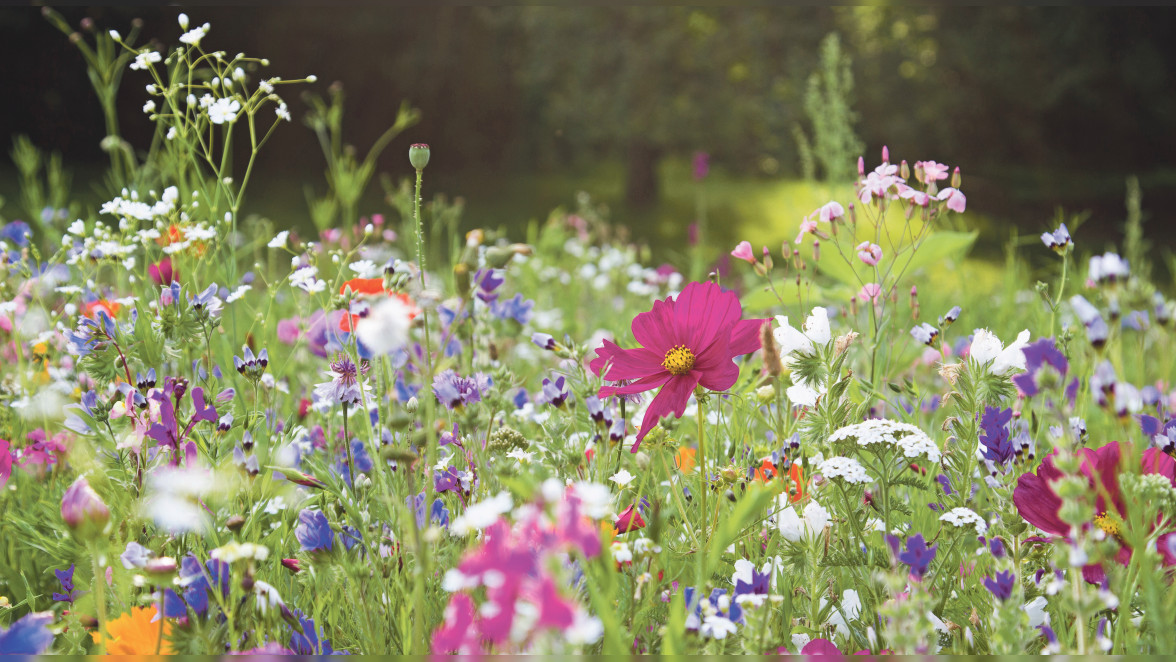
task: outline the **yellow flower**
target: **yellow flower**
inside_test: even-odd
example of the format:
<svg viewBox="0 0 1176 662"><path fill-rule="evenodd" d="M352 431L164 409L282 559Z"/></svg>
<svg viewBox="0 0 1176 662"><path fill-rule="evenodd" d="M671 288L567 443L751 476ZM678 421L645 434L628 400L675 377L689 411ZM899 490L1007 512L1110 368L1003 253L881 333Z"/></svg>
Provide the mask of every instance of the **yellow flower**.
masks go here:
<svg viewBox="0 0 1176 662"><path fill-rule="evenodd" d="M157 612L156 608L145 608L137 607L105 624L109 636L105 637L96 632L90 634L95 642L104 643L107 654L118 655L137 655L174 654L175 652L167 638L170 634L171 624L164 619L162 631L164 641L160 642L160 623L151 621Z"/></svg>

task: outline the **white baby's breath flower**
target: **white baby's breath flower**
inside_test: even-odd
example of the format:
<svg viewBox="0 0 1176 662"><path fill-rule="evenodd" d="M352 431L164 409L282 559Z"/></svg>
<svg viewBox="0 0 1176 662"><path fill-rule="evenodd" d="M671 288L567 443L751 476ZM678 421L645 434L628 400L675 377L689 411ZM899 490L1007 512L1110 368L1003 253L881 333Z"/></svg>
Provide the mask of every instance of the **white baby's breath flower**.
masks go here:
<svg viewBox="0 0 1176 662"><path fill-rule="evenodd" d="M988 528L985 520L978 514L972 510L964 507L957 507L945 513L939 517L940 521L946 522L960 528L974 526L978 535L984 535Z"/></svg>
<svg viewBox="0 0 1176 662"><path fill-rule="evenodd" d="M156 108L155 100L148 100L144 105L142 110L145 114L149 114L154 112Z"/></svg>
<svg viewBox="0 0 1176 662"><path fill-rule="evenodd" d="M209 120L215 124L233 123L234 122L241 107L240 102L234 98L224 97L215 100L208 108L208 112Z"/></svg>
<svg viewBox="0 0 1176 662"><path fill-rule="evenodd" d="M148 69L150 65L161 61L162 57L160 53L155 51L145 51L138 54L135 59L128 67L133 70L141 70Z"/></svg>
<svg viewBox="0 0 1176 662"><path fill-rule="evenodd" d="M854 458L835 456L827 459L818 466L818 473L829 479L841 479L850 484L868 484L873 480L867 473L864 467Z"/></svg>
<svg viewBox="0 0 1176 662"><path fill-rule="evenodd" d="M275 108L275 112L277 117L288 122L291 121L291 116L289 112L287 104L283 101Z"/></svg>
<svg viewBox="0 0 1176 662"><path fill-rule="evenodd" d="M200 42L210 29L210 24L208 23L203 24L203 25L188 31L179 38L180 42L193 46L199 46Z"/></svg>
<svg viewBox="0 0 1176 662"><path fill-rule="evenodd" d="M180 13L177 18L178 24L182 30L187 30L189 25L189 18L186 13Z"/></svg>
<svg viewBox="0 0 1176 662"><path fill-rule="evenodd" d="M290 231L284 230L278 233L267 245L270 248L284 248L286 245L289 232Z"/></svg>

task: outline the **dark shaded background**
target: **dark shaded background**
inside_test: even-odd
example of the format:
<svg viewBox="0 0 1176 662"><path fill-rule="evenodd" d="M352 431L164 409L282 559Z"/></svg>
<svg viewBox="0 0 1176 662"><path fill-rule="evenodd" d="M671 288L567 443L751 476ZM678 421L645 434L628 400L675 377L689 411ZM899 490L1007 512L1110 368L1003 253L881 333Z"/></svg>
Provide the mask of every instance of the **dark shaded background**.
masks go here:
<svg viewBox="0 0 1176 662"><path fill-rule="evenodd" d="M381 170L403 171L407 144L425 139L434 147L438 189L457 193L480 177L525 177L535 172L587 172L602 164L615 164L634 202L657 200L649 169L668 159L686 159L696 150L709 151L716 167L746 178L797 177L800 169L791 126L808 123L802 110L806 78L818 65L818 43L834 30L853 59L859 127L871 164L885 142L896 155L931 158L963 167L971 208L1035 233L1046 227L1057 204L1069 210L1091 210L1095 236L1113 237L1123 217L1124 178L1139 175L1149 217L1164 219L1176 198L1176 13L1166 8L964 8L928 7L853 8L492 8L268 7L186 7L193 23L212 22L205 46L271 58L270 76L318 75L317 91L341 80L347 95L345 132L362 151L391 122L401 99L421 109L422 122L395 141L380 160ZM0 10L0 81L7 101L0 106L0 127L64 154L70 166L100 168L107 160L97 146L104 133L101 114L76 49L33 8ZM260 188L276 191L291 181L322 184L323 158L310 130L292 125L263 151ZM144 19L143 34L176 44L178 8L61 8L72 25L90 16L99 28L126 31L132 17ZM147 145L151 127L141 112L146 75L130 71L122 84L121 110L124 135L139 147ZM1167 246L1174 236L1166 223L1149 222L1149 236ZM306 108L296 94L288 96L296 122Z"/></svg>

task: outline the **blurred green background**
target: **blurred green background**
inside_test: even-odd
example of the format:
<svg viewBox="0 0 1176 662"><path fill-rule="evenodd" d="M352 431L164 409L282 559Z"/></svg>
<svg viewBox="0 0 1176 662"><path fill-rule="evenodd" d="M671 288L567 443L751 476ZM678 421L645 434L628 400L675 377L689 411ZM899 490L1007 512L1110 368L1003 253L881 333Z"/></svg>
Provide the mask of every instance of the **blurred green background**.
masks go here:
<svg viewBox="0 0 1176 662"><path fill-rule="evenodd" d="M1176 12L1169 8L912 6L707 8L399 7L325 6L58 8L72 26L91 18L96 29L127 31L132 19L142 19L144 36L175 46L179 11L213 25L204 47L270 58L266 76L318 76L316 94L338 83L345 93L344 137L362 154L393 120L401 100L421 109L421 122L397 138L379 159L378 169L396 179L410 173L405 153L412 141L432 144L427 189L465 198L464 226L518 226L561 205L571 206L581 189L608 206L610 217L662 253L681 251L703 195L717 250L740 239L776 243L793 235L801 218L834 195L848 201L853 163L860 152L872 168L885 143L895 159L935 160L962 168L971 221L982 229L979 253L995 257L1010 234L1035 235L1054 225L1056 209L1091 213L1077 238L1090 250L1118 239L1128 175L1139 177L1153 251L1172 246L1172 225L1158 221L1176 201ZM32 7L0 9L0 81L8 94L0 112L8 137L26 133L38 147L61 152L74 173L74 195L95 206L109 194L101 189L103 119L76 48ZM325 191L325 160L312 132L300 123L308 106L295 95L289 99L295 119L264 149L247 209L294 228L310 228L304 185ZM149 145L151 125L141 111L147 75L128 71L119 98L123 134L139 148ZM379 184L373 182L360 213L388 212ZM699 151L710 154L709 176L696 182L691 161ZM16 179L5 162L0 193L12 201ZM836 171L805 152L804 143L847 169ZM837 125L821 134L820 121Z"/></svg>

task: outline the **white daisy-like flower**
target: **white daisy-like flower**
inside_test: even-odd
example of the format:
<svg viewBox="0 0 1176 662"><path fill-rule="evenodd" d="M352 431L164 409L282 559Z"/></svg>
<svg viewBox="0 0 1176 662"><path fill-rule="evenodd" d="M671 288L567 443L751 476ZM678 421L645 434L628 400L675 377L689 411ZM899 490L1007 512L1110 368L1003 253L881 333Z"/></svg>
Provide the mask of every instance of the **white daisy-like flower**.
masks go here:
<svg viewBox="0 0 1176 662"><path fill-rule="evenodd" d="M129 68L133 70L141 70L148 69L150 65L161 61L162 57L160 53L155 51L146 51L138 54L135 59L131 64Z"/></svg>
<svg viewBox="0 0 1176 662"><path fill-rule="evenodd" d="M615 483L620 487L624 487L634 480L634 476L625 469L621 469L609 479Z"/></svg>
<svg viewBox="0 0 1176 662"><path fill-rule="evenodd" d="M373 261L364 259L353 262L348 267L356 273L358 278L366 279L375 278L382 274L382 267L376 265Z"/></svg>
<svg viewBox="0 0 1176 662"><path fill-rule="evenodd" d="M872 419L863 422L843 427L834 432L829 438L830 443L854 439L859 446L866 447L873 445L886 445L898 447L906 458L925 457L932 462L938 462L942 456L937 444L917 426L887 419Z"/></svg>
<svg viewBox="0 0 1176 662"><path fill-rule="evenodd" d="M864 467L856 459L842 456L836 456L824 460L818 467L818 473L829 479L839 478L850 484L868 484L873 480L867 473Z"/></svg>
<svg viewBox="0 0 1176 662"><path fill-rule="evenodd" d="M705 618L700 627L700 632L703 636L713 638L717 640L725 639L728 634L732 634L736 632L737 628L734 622L725 617L717 615L710 615Z"/></svg>
<svg viewBox="0 0 1176 662"><path fill-rule="evenodd" d="M978 535L984 535L988 527L987 522L978 514L972 510L964 507L957 507L945 513L939 517L940 521L946 522L960 528L970 526L974 526Z"/></svg>
<svg viewBox="0 0 1176 662"><path fill-rule="evenodd" d="M232 303L241 299L247 292L251 290L251 285L242 285L237 288L226 297L226 303Z"/></svg>
<svg viewBox="0 0 1176 662"><path fill-rule="evenodd" d="M787 366L794 362L794 353L813 354L817 346L823 346L829 343L831 339L831 330L828 319L827 309L816 306L803 324L802 331L790 326L787 316L780 315L776 316L778 327L773 330L773 336L779 346L782 361Z"/></svg>
<svg viewBox="0 0 1176 662"><path fill-rule="evenodd" d="M633 558L632 552L627 543L620 541L613 542L611 547L613 560L618 563L632 562Z"/></svg>
<svg viewBox="0 0 1176 662"><path fill-rule="evenodd" d="M968 355L980 365L988 365L988 370L991 374L1002 376L1014 370L1025 370L1026 362L1022 349L1029 343L1030 333L1027 329L1022 331L1014 342L1007 347L1003 347L1001 341L992 333L986 329L978 329L974 331L974 336Z"/></svg>

